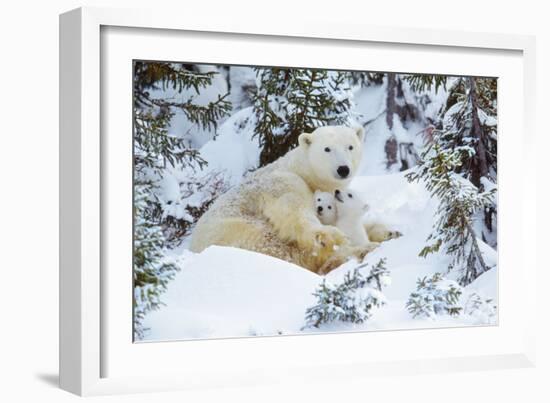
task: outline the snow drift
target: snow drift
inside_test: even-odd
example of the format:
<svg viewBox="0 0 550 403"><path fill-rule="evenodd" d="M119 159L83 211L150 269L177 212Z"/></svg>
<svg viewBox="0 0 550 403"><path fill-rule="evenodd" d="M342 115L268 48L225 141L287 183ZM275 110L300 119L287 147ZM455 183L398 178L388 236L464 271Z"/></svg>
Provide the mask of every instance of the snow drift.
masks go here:
<svg viewBox="0 0 550 403"><path fill-rule="evenodd" d="M388 302L385 306L375 311L371 319L362 324L338 323L324 325L318 329L303 329L305 310L316 302L312 293L324 278L293 264L269 256L235 248L211 247L199 254L183 251L178 259L180 270L161 299L166 306L147 315L143 325L150 329L143 340L175 340L289 334L313 332L403 329L495 324L496 317L485 315L442 316L435 319L413 319L405 307L407 299L416 286L416 279L444 271L448 263L447 255L434 254L424 258L418 256L432 227L436 203L422 185L407 182L405 172L389 175L356 177L351 185L371 205L364 221L383 221L400 231L404 236L383 243L363 261L373 264L385 257L392 281L383 291ZM496 276L498 270L494 267L464 289L463 301L474 293L497 302ZM353 259L325 276L328 281L339 284L346 272L354 269L359 263ZM496 262L496 251L484 245L483 252L488 263L493 266Z"/></svg>

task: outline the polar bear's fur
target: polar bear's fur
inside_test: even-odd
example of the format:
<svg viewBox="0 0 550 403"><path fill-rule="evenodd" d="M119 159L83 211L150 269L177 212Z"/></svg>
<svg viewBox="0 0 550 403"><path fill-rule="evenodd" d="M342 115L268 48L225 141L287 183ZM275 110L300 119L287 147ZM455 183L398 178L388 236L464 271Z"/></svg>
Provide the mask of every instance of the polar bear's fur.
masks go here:
<svg viewBox="0 0 550 403"><path fill-rule="evenodd" d="M313 133L304 133L299 136L299 145L278 160L258 170L245 179L240 185L230 190L216 200L205 214L200 218L192 235L190 249L197 253L211 245L230 246L259 252L289 261L316 272L330 259L334 268L348 258L352 250L343 233L334 226L324 225L320 222L314 210L313 195L315 190L332 193L338 188L346 188L358 169L362 154L363 128L354 129L341 126L329 126L316 129Z"/></svg>
<svg viewBox="0 0 550 403"><path fill-rule="evenodd" d="M336 225L336 200L333 194L328 192L323 192L317 189L314 194L314 208L318 218L322 224L327 225Z"/></svg>
<svg viewBox="0 0 550 403"><path fill-rule="evenodd" d="M368 206L361 198L359 194L351 190L341 190L337 189L335 192L336 208L337 213L335 225L348 237L352 246L366 247L371 244L368 237L362 218L368 210Z"/></svg>
<svg viewBox="0 0 550 403"><path fill-rule="evenodd" d="M334 194L317 190L314 194L314 207L319 219L323 224L336 226L338 208L336 208L336 199ZM379 243L391 239L396 238L402 235L399 231L391 230L384 224L379 222L369 222L363 224L364 230L370 243ZM318 211L318 207L323 207L322 211ZM341 211L344 207L342 205L340 209ZM328 209L329 213L325 214Z"/></svg>

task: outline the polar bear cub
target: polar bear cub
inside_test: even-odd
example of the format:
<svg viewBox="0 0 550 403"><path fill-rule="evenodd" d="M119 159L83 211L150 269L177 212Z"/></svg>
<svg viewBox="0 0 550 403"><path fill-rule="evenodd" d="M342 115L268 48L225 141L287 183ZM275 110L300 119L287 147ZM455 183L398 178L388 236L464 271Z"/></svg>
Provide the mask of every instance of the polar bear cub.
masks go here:
<svg viewBox="0 0 550 403"><path fill-rule="evenodd" d="M362 217L368 210L368 206L357 193L349 189L341 191L337 189L334 195L336 202L336 222L335 226L341 230L349 239L353 246L367 246L371 244L368 237L365 227L362 221Z"/></svg>
<svg viewBox="0 0 550 403"><path fill-rule="evenodd" d="M334 194L317 190L314 194L314 205L316 214L322 224L335 226L341 230L349 239L353 246L366 246L372 244L376 244L369 241L367 230L362 221L362 217L368 209L368 205L363 201L357 193L351 190L336 190Z"/></svg>
<svg viewBox="0 0 550 403"><path fill-rule="evenodd" d="M322 224L327 225L331 225L335 226L336 222L336 200L333 194L328 192L323 192L318 190L314 192L314 203L315 211L318 217Z"/></svg>

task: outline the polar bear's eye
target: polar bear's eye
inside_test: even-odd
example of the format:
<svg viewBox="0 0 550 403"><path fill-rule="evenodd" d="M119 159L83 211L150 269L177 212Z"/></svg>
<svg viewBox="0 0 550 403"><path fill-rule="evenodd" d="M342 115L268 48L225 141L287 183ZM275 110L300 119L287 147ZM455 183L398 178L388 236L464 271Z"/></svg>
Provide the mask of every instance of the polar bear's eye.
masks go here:
<svg viewBox="0 0 550 403"><path fill-rule="evenodd" d="M329 147L325 147L324 151L326 152L330 152L331 151Z"/></svg>
<svg viewBox="0 0 550 403"><path fill-rule="evenodd" d="M318 202L322 202L321 201L320 197L319 199L317 199Z"/></svg>
<svg viewBox="0 0 550 403"><path fill-rule="evenodd" d="M332 206L328 206L328 209L331 210L332 208Z"/></svg>
<svg viewBox="0 0 550 403"><path fill-rule="evenodd" d="M351 146L348 147L350 151L353 150L353 146L349 145Z"/></svg>
<svg viewBox="0 0 550 403"><path fill-rule="evenodd" d="M349 198L352 198L353 197L352 194L348 194Z"/></svg>

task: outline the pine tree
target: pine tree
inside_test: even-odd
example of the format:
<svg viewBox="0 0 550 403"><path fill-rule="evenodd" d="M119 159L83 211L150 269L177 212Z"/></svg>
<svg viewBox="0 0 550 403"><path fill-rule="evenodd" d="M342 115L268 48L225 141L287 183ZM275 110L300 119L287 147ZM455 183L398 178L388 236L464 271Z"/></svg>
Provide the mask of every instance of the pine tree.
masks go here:
<svg viewBox="0 0 550 403"><path fill-rule="evenodd" d="M475 152L462 152L461 175L468 179L482 192L491 189L496 186L497 162L497 133L496 106L497 84L496 79L486 78L463 77L457 80L450 92L450 101L455 103L450 105L446 115L447 119L441 136L446 148L459 147L471 147ZM481 238L496 247L496 220L497 208L495 199L493 203L486 205L480 215L483 219L484 227L480 234Z"/></svg>
<svg viewBox="0 0 550 403"><path fill-rule="evenodd" d="M445 86L451 82L449 94L440 129L432 131L431 143L422 156L423 161L416 172L408 175L408 180L424 180L432 194L438 196L440 200L434 232L428 240L433 242L421 251L422 256L438 250L444 244L447 252L453 259L448 269L459 267L461 274L460 283L468 284L489 268L485 263L478 244L477 237L481 238L492 246L496 246L496 223L495 218L497 213L496 198L497 147L496 126L496 79L488 78L461 77L450 79L443 76L423 75L411 75L406 78L413 89L420 90L429 89L433 86ZM478 224L483 221L482 229Z"/></svg>
<svg viewBox="0 0 550 403"><path fill-rule="evenodd" d="M448 76L440 75L418 74L412 74L404 76L404 80L408 82L412 90L418 92L422 92L431 89L434 85L436 91L441 87L446 88Z"/></svg>
<svg viewBox="0 0 550 403"><path fill-rule="evenodd" d="M310 69L261 68L257 70L259 84L257 92L254 97L254 112L256 116L255 135L258 139L261 147L260 166L267 165L286 153L297 145L299 135L304 132L311 132L320 126L333 125L351 125L353 121L353 107L349 73Z"/></svg>
<svg viewBox="0 0 550 403"><path fill-rule="evenodd" d="M305 328L312 327L318 328L321 324L336 322L363 323L371 317L374 309L380 307L386 303L385 297L381 292L383 287L389 285L390 279L389 270L385 267L386 259L382 259L372 267L367 276L363 275L361 271L368 267L368 263L358 266L352 271L346 273L341 284L335 285L324 279L313 294L317 299L317 304L307 309L305 319L306 323Z"/></svg>
<svg viewBox="0 0 550 403"><path fill-rule="evenodd" d="M463 309L460 305L460 300L463 290L456 282L445 279L440 273L436 273L430 278L425 277L417 280L417 287L415 292L411 293L406 305L408 311L412 314L413 318L421 317L434 319L438 315L446 315L455 316L460 314Z"/></svg>
<svg viewBox="0 0 550 403"><path fill-rule="evenodd" d="M198 94L203 89L211 85L215 72L204 73L196 70L191 66L178 63L148 62L135 61L134 66L133 97L134 101L134 293L134 333L137 338L143 337L142 319L147 312L158 307L160 303L159 295L163 292L169 279L173 277L177 269L175 265L163 259L163 251L170 241L165 235L171 227L185 232L190 224L187 220L171 220L164 214L156 194L165 170L168 166L191 167L199 170L206 165L198 151L190 147L184 138L169 135L167 129L175 109L182 110L189 121L203 128L216 127L217 121L231 110L231 106L224 95L205 106L195 104L192 97L181 102L153 97L150 90L171 88L180 93L191 90Z"/></svg>
<svg viewBox="0 0 550 403"><path fill-rule="evenodd" d="M137 339L142 339L145 330L142 325L142 321L146 313L157 308L162 305L160 297L167 284L174 276L178 268L171 262L164 260L162 252L165 246L165 238L160 226L150 220L148 211L150 207L149 199L152 184L141 182L135 185L134 212L134 243L133 266L134 296L133 304L134 308L134 334Z"/></svg>
<svg viewBox="0 0 550 403"><path fill-rule="evenodd" d="M449 94L440 129L436 133L441 148L445 150L459 148L463 150L456 172L468 180L481 192L493 189L496 185L497 161L497 81L493 78L459 77L452 80L449 90ZM496 244L496 216L497 212L496 199L494 202L484 207L480 214L483 218L483 229L478 231L481 238L495 248ZM405 78L414 90L423 91L435 85L436 89L441 86L445 87L450 81L447 76L424 75L410 75Z"/></svg>
<svg viewBox="0 0 550 403"><path fill-rule="evenodd" d="M449 271L455 268L460 271L460 284L465 285L470 283L481 274L489 269L484 260L479 245L473 223L476 213L493 204L496 188L482 193L470 182L456 172L462 163L464 153L470 153L474 151L468 146L460 146L453 149L445 149L441 146L439 137L435 137L435 142L429 146L423 154L422 159L416 170L406 175L409 181L423 181L433 197L439 200L434 231L428 238L429 245L423 248L419 255L424 257L431 253L438 252L442 246L446 254L452 257L449 267Z"/></svg>

